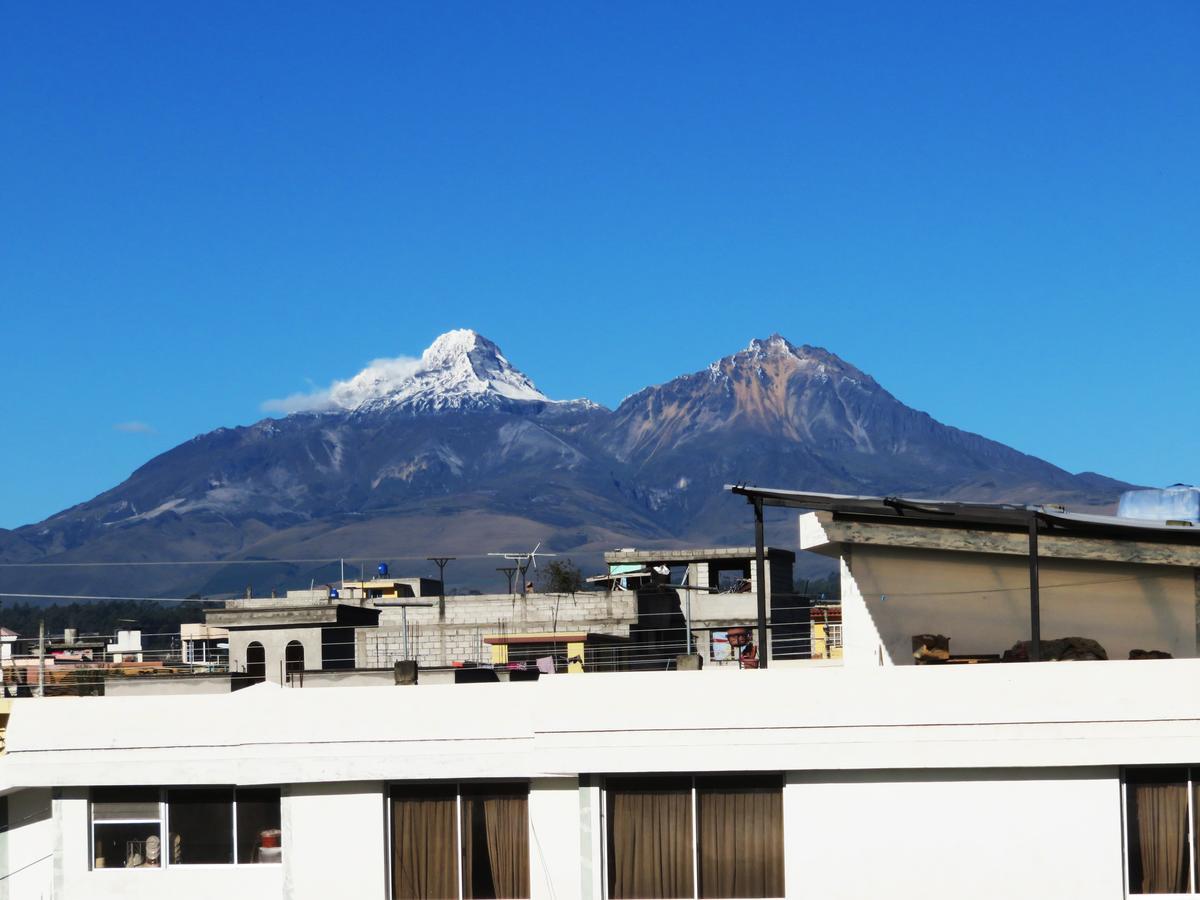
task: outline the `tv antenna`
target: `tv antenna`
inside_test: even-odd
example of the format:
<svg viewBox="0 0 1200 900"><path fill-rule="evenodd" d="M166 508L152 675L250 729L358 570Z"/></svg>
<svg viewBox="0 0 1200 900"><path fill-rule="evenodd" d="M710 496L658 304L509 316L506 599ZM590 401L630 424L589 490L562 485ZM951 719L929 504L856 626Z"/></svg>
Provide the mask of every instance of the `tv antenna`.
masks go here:
<svg viewBox="0 0 1200 900"><path fill-rule="evenodd" d="M540 540L531 551L524 553L489 553L488 556L500 557L513 562L520 581L522 594L526 593L526 587L525 574L531 566L536 571L538 557L553 557L558 554L539 552L541 544Z"/></svg>
<svg viewBox="0 0 1200 900"><path fill-rule="evenodd" d="M513 594L513 579L514 575L517 571L517 567L514 566L510 567L497 567L496 571L503 573L507 577L508 593Z"/></svg>

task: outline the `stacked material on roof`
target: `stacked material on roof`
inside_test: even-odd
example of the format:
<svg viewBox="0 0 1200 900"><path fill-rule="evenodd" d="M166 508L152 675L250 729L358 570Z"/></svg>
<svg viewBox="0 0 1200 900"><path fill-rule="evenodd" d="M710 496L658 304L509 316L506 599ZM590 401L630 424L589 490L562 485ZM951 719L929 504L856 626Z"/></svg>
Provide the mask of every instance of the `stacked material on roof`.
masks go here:
<svg viewBox="0 0 1200 900"><path fill-rule="evenodd" d="M1124 492L1120 497L1117 516L1128 518L1147 520L1177 520L1194 522L1200 524L1200 488L1182 484L1177 484L1163 489L1143 489Z"/></svg>

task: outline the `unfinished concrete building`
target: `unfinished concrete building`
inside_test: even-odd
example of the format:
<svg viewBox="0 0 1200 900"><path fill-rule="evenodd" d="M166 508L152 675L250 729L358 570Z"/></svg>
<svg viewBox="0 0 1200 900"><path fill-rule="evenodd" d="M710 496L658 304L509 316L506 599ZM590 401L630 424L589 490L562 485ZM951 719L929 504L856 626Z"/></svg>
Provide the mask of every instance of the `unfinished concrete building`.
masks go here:
<svg viewBox="0 0 1200 900"><path fill-rule="evenodd" d="M631 631L632 656L656 662L687 652L702 654L708 664L737 664L736 654L722 652L721 644L730 628L749 628L757 622L756 600L758 587L753 546L672 550L618 550L605 553L608 575L594 580L606 582L612 591L630 591L637 595L637 624ZM771 659L807 659L810 650L807 600L793 593L794 552L776 547L766 547L765 587Z"/></svg>

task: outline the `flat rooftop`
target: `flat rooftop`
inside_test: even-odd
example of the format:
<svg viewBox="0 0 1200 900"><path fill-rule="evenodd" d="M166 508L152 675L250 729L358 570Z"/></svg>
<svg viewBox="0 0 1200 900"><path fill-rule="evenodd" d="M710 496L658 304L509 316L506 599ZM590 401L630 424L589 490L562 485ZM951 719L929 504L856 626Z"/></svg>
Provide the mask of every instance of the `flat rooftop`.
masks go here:
<svg viewBox="0 0 1200 900"><path fill-rule="evenodd" d="M634 549L607 551L604 555L605 562L611 565L630 564L660 564L675 565L726 560L753 560L757 554L754 546L731 547L639 550ZM786 561L795 561L795 552L786 549L768 546L765 550L767 559Z"/></svg>

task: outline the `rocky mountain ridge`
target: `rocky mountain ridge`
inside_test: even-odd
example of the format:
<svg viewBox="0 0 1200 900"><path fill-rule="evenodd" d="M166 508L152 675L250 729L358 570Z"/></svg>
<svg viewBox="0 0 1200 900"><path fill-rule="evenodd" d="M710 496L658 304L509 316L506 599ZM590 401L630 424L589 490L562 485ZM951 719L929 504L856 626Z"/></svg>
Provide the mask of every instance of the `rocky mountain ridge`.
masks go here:
<svg viewBox="0 0 1200 900"><path fill-rule="evenodd" d="M830 352L772 335L699 371L635 393L611 411L589 401L553 401L508 361L493 342L467 329L444 334L417 360L380 361L318 395L295 399L289 415L203 434L149 461L119 486L37 524L0 534L0 561L70 561L243 560L236 565L19 570L20 589L125 590L206 594L245 584L253 567L255 586L283 587L328 576L328 565L301 562L251 565L247 560L414 557L414 565L435 552L461 556L460 574L477 582L494 575L487 551L517 549L537 541L587 561L613 545L745 543L746 510L721 488L734 481L850 493L898 493L991 500L1057 501L1085 507L1111 504L1124 485L1099 475L1075 475L986 438L953 428L903 404L865 373Z"/></svg>

